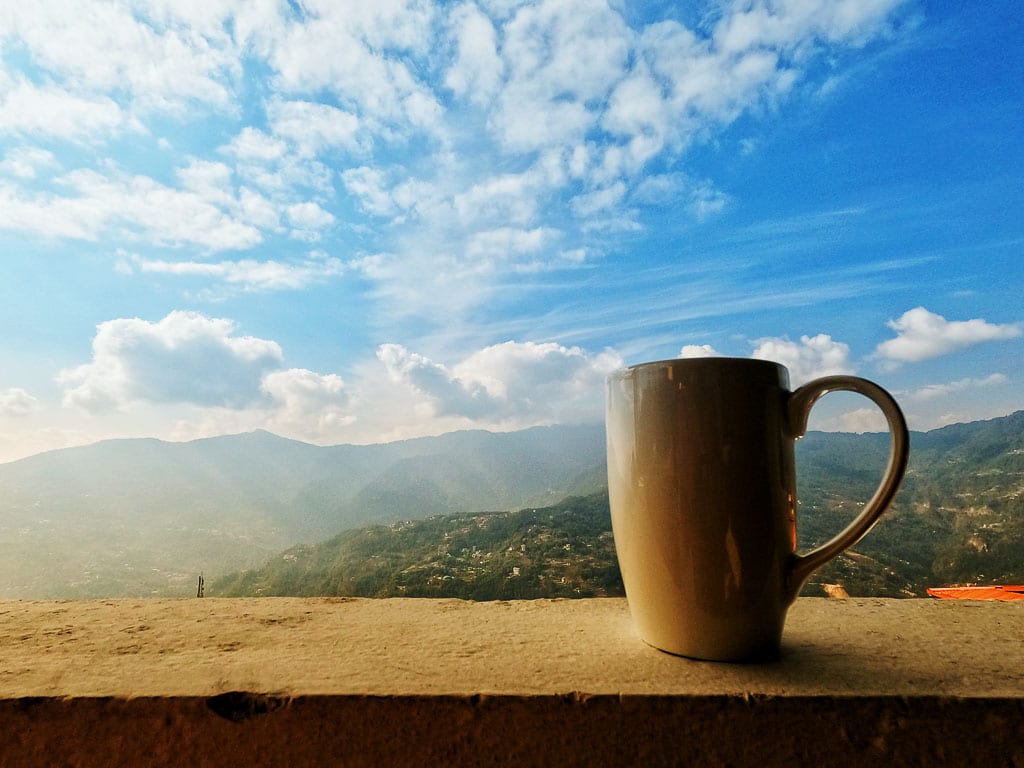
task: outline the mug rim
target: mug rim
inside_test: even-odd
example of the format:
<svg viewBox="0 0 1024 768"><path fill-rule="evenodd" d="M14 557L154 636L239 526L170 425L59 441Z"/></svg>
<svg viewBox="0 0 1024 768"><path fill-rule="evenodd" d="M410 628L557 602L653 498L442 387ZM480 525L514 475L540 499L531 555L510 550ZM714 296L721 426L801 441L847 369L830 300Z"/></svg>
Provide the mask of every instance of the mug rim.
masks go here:
<svg viewBox="0 0 1024 768"><path fill-rule="evenodd" d="M607 378L622 378L640 370L684 366L713 365L736 365L771 366L784 371L788 374L788 369L784 364L774 361L755 358L749 358L717 355L713 356L690 358L672 358L645 362L623 367L609 373Z"/></svg>

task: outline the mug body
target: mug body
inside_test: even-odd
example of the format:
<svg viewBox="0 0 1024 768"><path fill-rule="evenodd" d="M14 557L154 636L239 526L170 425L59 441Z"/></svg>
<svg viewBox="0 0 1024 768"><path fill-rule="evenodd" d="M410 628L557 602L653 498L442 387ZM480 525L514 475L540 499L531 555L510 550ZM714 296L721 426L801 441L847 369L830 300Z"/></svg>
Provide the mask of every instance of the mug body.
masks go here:
<svg viewBox="0 0 1024 768"><path fill-rule="evenodd" d="M793 445L787 425L788 371L777 363L749 359L701 358L647 363L612 373L607 380L606 421L610 504L616 548L631 613L642 638L652 646L674 654L713 660L750 660L777 655L788 603L787 569L796 547L796 494Z"/></svg>

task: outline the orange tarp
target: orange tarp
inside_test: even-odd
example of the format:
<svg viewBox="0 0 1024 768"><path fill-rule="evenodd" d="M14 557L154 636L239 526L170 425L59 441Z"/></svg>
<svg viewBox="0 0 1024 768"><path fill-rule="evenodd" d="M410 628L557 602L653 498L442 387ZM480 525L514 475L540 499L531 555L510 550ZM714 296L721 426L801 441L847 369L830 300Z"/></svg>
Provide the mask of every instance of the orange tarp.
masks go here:
<svg viewBox="0 0 1024 768"><path fill-rule="evenodd" d="M1024 585L1007 586L999 585L997 586L959 586L940 588L928 588L927 593L934 597L946 599L1000 600L1024 600Z"/></svg>

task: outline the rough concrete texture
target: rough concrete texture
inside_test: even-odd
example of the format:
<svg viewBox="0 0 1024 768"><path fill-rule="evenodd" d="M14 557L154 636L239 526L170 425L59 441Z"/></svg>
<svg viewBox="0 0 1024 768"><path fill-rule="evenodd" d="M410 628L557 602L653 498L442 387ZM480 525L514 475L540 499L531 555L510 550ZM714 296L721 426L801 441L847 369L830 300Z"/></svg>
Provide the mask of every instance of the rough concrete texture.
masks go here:
<svg viewBox="0 0 1024 768"><path fill-rule="evenodd" d="M652 650L636 638L624 600L469 602L446 600L259 599L0 602L0 765L660 765L858 765L870 760L899 765L1009 765L1024 768L1024 603L801 599L790 612L780 660L768 664L738 665L691 661Z"/></svg>

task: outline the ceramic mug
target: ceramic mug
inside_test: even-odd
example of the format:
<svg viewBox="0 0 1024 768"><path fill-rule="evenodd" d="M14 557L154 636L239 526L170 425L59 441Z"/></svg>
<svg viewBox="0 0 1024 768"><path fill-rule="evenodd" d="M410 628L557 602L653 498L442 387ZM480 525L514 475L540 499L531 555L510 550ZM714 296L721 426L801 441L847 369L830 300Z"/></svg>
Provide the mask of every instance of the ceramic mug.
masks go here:
<svg viewBox="0 0 1024 768"><path fill-rule="evenodd" d="M811 572L862 538L891 503L906 468L909 441L905 420L893 397L876 384L854 376L827 376L790 391L788 369L777 363L751 359L699 358L645 363L611 373L607 380L606 420L609 491L615 544L631 614L642 638L650 645L674 654L709 660L734 661L770 658L778 653L786 611ZM808 554L796 554L796 492L793 441L804 434L811 408L822 395L835 390L853 391L874 400L887 419L891 438L890 456L880 486L853 522L833 539Z"/></svg>

